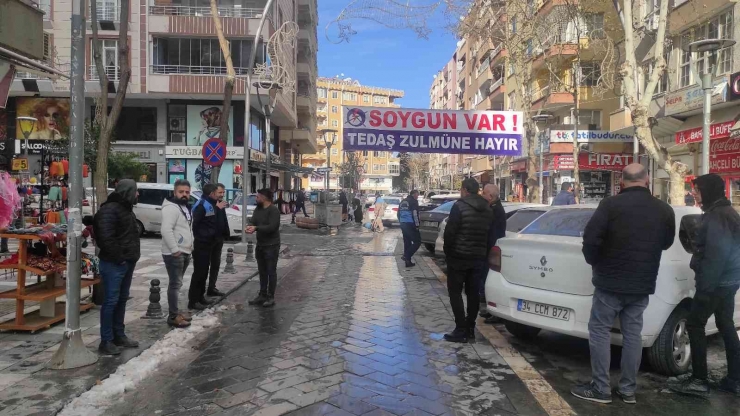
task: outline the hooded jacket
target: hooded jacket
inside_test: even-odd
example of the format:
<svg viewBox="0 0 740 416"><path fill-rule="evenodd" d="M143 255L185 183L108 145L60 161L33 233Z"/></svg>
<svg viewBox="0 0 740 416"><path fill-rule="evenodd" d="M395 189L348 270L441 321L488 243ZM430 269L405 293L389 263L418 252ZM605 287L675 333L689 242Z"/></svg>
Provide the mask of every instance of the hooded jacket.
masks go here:
<svg viewBox="0 0 740 416"><path fill-rule="evenodd" d="M464 197L457 201L451 209L444 235L444 252L447 257L452 259L481 261L487 259L489 243L489 230L493 222L493 214L488 202L481 196L476 194Z"/></svg>
<svg viewBox="0 0 740 416"><path fill-rule="evenodd" d="M162 243L162 253L165 255L170 255L177 252L188 254L192 253L193 244L192 221L192 216L189 208L187 204L183 204L173 198L167 199L162 203L162 223L161 227Z"/></svg>
<svg viewBox="0 0 740 416"><path fill-rule="evenodd" d="M93 227L97 245L100 251L98 256L101 260L118 264L127 261L137 261L140 257L140 241L136 217L133 211L133 206L136 202L137 190L136 183L132 180L126 179L120 181L115 190L101 206L94 218Z"/></svg>
<svg viewBox="0 0 740 416"><path fill-rule="evenodd" d="M725 197L724 188L724 182L721 177L713 174L699 176L694 182L700 191L702 199L702 208L705 212L695 238L694 251L690 265L695 272L695 282L697 291L712 291L718 287L730 286L740 283L740 216Z"/></svg>

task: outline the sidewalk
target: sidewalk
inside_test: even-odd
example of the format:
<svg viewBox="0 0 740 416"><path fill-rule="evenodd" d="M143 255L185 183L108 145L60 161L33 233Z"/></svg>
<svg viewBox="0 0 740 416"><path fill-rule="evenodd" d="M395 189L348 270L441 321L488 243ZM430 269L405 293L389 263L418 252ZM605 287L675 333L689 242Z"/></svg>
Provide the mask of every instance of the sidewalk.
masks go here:
<svg viewBox="0 0 740 416"><path fill-rule="evenodd" d="M138 355L170 331L165 319L157 320L140 319L147 313L150 284L153 279L160 279L160 303L166 316L168 278L161 255L161 239L147 238L141 240L142 256L137 265L131 289L131 298L128 302L126 320L128 336L140 342L141 348L126 351L120 357L101 357L96 364L78 369L58 371L46 369L46 364L59 346L64 332L64 323L57 324L48 330L34 334L19 332L0 334L0 410L3 415L53 415L72 399L92 387L95 383L113 373L117 367ZM246 262L243 255L234 257L235 274L219 273L218 288L227 293L236 289L256 274L256 262ZM90 350L96 351L99 343L99 306L81 315L81 327L83 331L83 340ZM188 288L192 272L192 264L186 273L180 295L180 306L186 305ZM221 268L225 267L226 246L223 253Z"/></svg>

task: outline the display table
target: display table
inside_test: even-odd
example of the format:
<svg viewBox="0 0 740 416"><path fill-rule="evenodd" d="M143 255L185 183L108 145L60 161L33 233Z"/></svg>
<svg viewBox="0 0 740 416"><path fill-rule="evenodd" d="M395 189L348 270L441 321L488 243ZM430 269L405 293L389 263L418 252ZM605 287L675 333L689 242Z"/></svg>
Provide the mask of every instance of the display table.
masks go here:
<svg viewBox="0 0 740 416"><path fill-rule="evenodd" d="M16 315L14 319L0 324L0 331L11 330L35 331L46 328L55 323L65 319L65 305L61 303L55 304L55 298L66 295L66 285L61 287L55 286L54 274L59 272L52 270L45 271L28 265L28 243L32 241L41 241L41 236L28 234L11 234L1 233L0 238L18 239L18 264L0 264L0 269L13 269L17 271L17 289L0 292L0 299L16 299ZM42 308L24 316L25 301L37 301L42 303ZM27 273L48 278L38 283L26 286ZM100 278L82 278L80 288L90 287L100 282ZM80 310L85 311L92 308L94 304L80 304ZM44 301L51 308L51 312L43 306ZM51 247L52 252L56 252L56 247ZM45 308L48 313L42 313Z"/></svg>

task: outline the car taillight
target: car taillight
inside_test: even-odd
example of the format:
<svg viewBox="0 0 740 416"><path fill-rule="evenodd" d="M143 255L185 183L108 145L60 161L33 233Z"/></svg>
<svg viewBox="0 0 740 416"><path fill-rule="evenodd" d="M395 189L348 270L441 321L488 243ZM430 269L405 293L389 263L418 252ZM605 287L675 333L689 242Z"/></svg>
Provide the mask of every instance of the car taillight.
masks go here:
<svg viewBox="0 0 740 416"><path fill-rule="evenodd" d="M488 257L488 261L490 270L497 272L501 272L502 261L501 256L501 251L498 246L494 246L490 251Z"/></svg>
<svg viewBox="0 0 740 416"><path fill-rule="evenodd" d="M85 200L82 201L82 205L85 206L90 206L89 203L89 201L85 199Z"/></svg>
<svg viewBox="0 0 740 416"><path fill-rule="evenodd" d="M237 205L232 205L232 209L239 210L240 210L239 206Z"/></svg>
<svg viewBox="0 0 740 416"><path fill-rule="evenodd" d="M497 304L495 302L489 301L488 300L487 305L495 308L497 307Z"/></svg>
<svg viewBox="0 0 740 416"><path fill-rule="evenodd" d="M370 212L374 212L374 207L369 207L368 210Z"/></svg>
<svg viewBox="0 0 740 416"><path fill-rule="evenodd" d="M398 210L398 208L392 208L392 211L397 212Z"/></svg>

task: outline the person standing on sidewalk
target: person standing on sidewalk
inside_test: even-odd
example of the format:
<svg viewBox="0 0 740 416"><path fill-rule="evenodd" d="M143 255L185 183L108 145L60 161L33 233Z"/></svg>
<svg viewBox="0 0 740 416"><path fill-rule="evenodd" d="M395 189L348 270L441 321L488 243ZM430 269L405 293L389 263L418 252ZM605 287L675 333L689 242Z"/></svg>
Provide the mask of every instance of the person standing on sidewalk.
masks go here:
<svg viewBox="0 0 740 416"><path fill-rule="evenodd" d="M257 207L249 221L249 225L244 231L250 234L257 233L257 243L255 252L260 280L260 292L256 298L248 302L251 305L267 307L272 307L276 304L274 299L277 282L277 266L280 249L280 214L278 210L273 204L273 193L268 189L260 189L257 196Z"/></svg>
<svg viewBox="0 0 740 416"><path fill-rule="evenodd" d="M295 223L295 218L297 213L301 210L306 218L310 217L309 216L306 211L305 203L306 199L305 194L305 189L301 188L299 192L297 193L295 203L295 208L293 212L291 225Z"/></svg>
<svg viewBox="0 0 740 416"><path fill-rule="evenodd" d="M227 215L225 210L228 206L228 202L224 201L226 187L225 189L225 184L217 183L217 188L216 197L217 203L216 205L218 221L219 226L223 227L221 235L223 237L217 242L218 246L218 256L215 255L215 248L214 251L214 256L211 260L209 273L207 295L213 297L223 297L227 295L216 288L217 279L220 268L221 256L223 249L223 241L230 239L230 234Z"/></svg>
<svg viewBox="0 0 740 416"><path fill-rule="evenodd" d="M400 202L397 213L397 217L402 231L404 243L404 252L402 258L405 262L406 268L416 266L411 260L421 244L421 238L419 230L419 209L417 197L420 193L416 190L412 190L407 197Z"/></svg>
<svg viewBox="0 0 740 416"><path fill-rule="evenodd" d="M190 211L189 202L191 188L188 180L180 179L174 183L174 196L165 200L162 205L162 224L161 228L162 244L162 253L169 280L167 293L169 309L169 313L167 323L171 326L179 328L190 326L191 316L178 308L178 299L179 291L182 285L184 274L189 265L193 245L192 222L192 216Z"/></svg>
<svg viewBox="0 0 740 416"><path fill-rule="evenodd" d="M633 163L624 168L622 178L623 184L620 194L602 200L584 230L582 249L586 262L592 266L592 282L595 287L588 327L592 377L592 382L571 388L571 393L580 399L600 403L612 403L612 391L610 386L611 332L615 319L619 318L623 342L621 365L621 377L614 393L626 403L635 404L636 379L642 356L642 343L643 313L648 305L650 295L654 293L662 252L670 248L674 241L676 227L674 210L667 204L654 197L649 190L649 177L644 166L638 163Z"/></svg>
<svg viewBox="0 0 740 416"><path fill-rule="evenodd" d="M136 264L140 257L140 242L136 217L133 211L138 195L136 182L130 179L124 179L119 182L114 191L102 205L94 218L94 232L99 250L100 268L104 291L104 302L100 310L101 340L98 351L105 355L119 355L122 348L138 348L139 344L125 336L125 320L126 306Z"/></svg>
<svg viewBox="0 0 740 416"><path fill-rule="evenodd" d="M194 269L190 285L188 297L189 298L188 309L203 310L212 303L206 296L206 284L208 280L210 271L211 276L217 275L219 266L224 239L229 235L228 224L224 209L226 204L219 201L219 186L208 183L203 188L203 197L192 208L192 227L194 239L193 254L193 261ZM215 284L215 276L210 280ZM214 293L209 287L209 294Z"/></svg>
<svg viewBox="0 0 740 416"><path fill-rule="evenodd" d="M461 197L453 206L450 213L444 235L444 252L447 258L448 272L447 284L451 307L455 318L456 327L452 332L444 335L445 340L452 342L464 342L475 339L475 324L479 309L479 291L481 268L487 268L488 244L489 228L493 222L493 215L488 202L478 194L479 184L475 179L467 178L462 182ZM463 288L467 298L467 318L462 296Z"/></svg>
<svg viewBox="0 0 740 416"><path fill-rule="evenodd" d="M564 182L561 186L561 190L555 197L552 202L552 206L573 205L577 204L575 197L574 188L573 184L569 182Z"/></svg>
<svg viewBox="0 0 740 416"><path fill-rule="evenodd" d="M696 291L687 320L687 330L690 340L693 373L690 378L678 385L670 386L671 390L680 393L706 397L710 392L707 365L707 347L705 329L709 317L714 314L717 327L724 341L728 366L727 375L720 382L718 388L740 396L740 343L734 322L735 296L740 286L740 217L725 196L724 180L716 174L701 175L693 181L695 189L695 201L700 204L704 214L695 239L694 250L690 265L695 272Z"/></svg>
<svg viewBox="0 0 740 416"><path fill-rule="evenodd" d="M493 222L489 228L488 247L489 256L491 251L496 244L498 239L506 236L506 226L507 222L506 213L500 200L500 191L498 186L494 184L485 184L482 195L488 202L493 214ZM480 313L480 316L486 318L486 323L492 323L497 322L487 310L487 305L485 295L485 285L489 268L481 268L479 298L483 309Z"/></svg>

